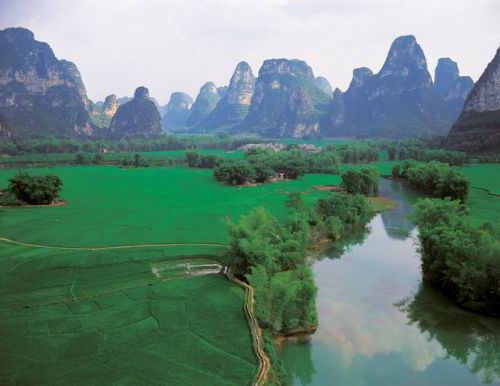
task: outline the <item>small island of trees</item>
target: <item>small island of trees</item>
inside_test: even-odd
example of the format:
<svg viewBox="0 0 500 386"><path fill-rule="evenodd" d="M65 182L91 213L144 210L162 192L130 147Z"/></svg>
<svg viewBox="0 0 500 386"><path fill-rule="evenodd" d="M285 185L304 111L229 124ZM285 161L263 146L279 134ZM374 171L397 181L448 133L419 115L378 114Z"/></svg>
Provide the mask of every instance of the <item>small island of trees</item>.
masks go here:
<svg viewBox="0 0 500 386"><path fill-rule="evenodd" d="M57 176L50 174L39 176L33 175L23 172L9 179L9 184L7 188L1 191L0 198L0 205L8 206L25 205L47 205L51 204L57 199L62 188L62 180Z"/></svg>

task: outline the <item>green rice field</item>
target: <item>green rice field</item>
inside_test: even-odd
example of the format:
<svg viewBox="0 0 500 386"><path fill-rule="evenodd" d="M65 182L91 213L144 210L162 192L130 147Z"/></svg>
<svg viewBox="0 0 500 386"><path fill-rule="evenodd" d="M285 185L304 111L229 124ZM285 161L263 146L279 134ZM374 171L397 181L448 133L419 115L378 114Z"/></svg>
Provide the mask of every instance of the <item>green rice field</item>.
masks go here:
<svg viewBox="0 0 500 386"><path fill-rule="evenodd" d="M244 291L220 274L197 275L208 268L217 271L217 261L223 261L228 242L227 219L235 221L255 207L264 206L282 220L286 215L285 201L289 192L303 192L305 201L310 204L329 193L314 189L315 185L340 184L340 177L335 175L307 175L297 180L242 187L224 186L213 179L211 170L175 167L123 168L112 166L61 166L52 168L32 168L27 171L36 174L54 173L62 178L64 206L48 207L0 208L0 237L7 239L0 243L0 385L111 384L130 385L162 383L171 385L250 384L256 372L257 364L244 311ZM498 165L483 164L463 167L463 171L471 181L471 191L468 203L474 222L498 221L499 204ZM9 177L17 173L17 169L2 169L0 173L0 187L6 186ZM372 164L383 174L389 174L394 162L379 161Z"/></svg>
<svg viewBox="0 0 500 386"><path fill-rule="evenodd" d="M308 192L305 198L311 202L325 193L310 189L314 185L339 183L339 176L321 175L308 175L298 180L273 183L259 186L236 187L224 186L213 179L211 170L180 168L133 168L127 169L111 166L89 166L28 169L34 173L54 173L62 178L64 185L61 195L68 205L57 207L49 207L0 209L0 236L8 238L38 244L58 246L101 246L166 243L227 243L226 218L236 219L258 206L264 206L279 218L286 216L285 202L288 192L297 191ZM1 170L0 175L0 186L5 186L9 177L15 174L17 170Z"/></svg>
<svg viewBox="0 0 500 386"><path fill-rule="evenodd" d="M219 274L197 275L224 258L227 240L226 218L234 219L262 204L282 219L286 213L284 202L289 191L302 191L309 202L326 193L312 189L313 185L339 182L338 176L312 175L297 180L252 187L227 187L214 181L210 171L184 168L140 168L125 169L109 166L87 166L28 169L34 174L55 173L65 182L62 196L67 205L59 207L0 208L0 236L19 243L0 240L0 384L98 384L241 385L250 384L257 371L257 363L244 310L244 290ZM8 178L18 171L0 170L0 186L6 186ZM111 246L124 246L114 249L105 249Z"/></svg>
<svg viewBox="0 0 500 386"><path fill-rule="evenodd" d="M85 251L58 251L7 245L2 245L0 263L2 285L0 295L0 383L4 385L138 385L149 384L192 385L215 384L221 385L250 384L257 370L257 360L253 351L251 337L243 307L244 290L227 280L223 275L187 276L173 280L159 279L152 271L152 261L160 262L165 258L161 249L135 251L130 250L91 252Z"/></svg>

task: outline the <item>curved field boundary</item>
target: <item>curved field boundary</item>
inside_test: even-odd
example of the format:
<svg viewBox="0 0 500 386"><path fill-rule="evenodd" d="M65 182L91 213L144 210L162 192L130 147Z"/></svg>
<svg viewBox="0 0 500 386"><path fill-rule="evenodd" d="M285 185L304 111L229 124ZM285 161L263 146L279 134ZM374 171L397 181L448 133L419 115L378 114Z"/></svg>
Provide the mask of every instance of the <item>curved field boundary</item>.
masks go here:
<svg viewBox="0 0 500 386"><path fill-rule="evenodd" d="M135 248L158 247L188 246L230 247L229 245L220 243L157 243L143 244L121 245L114 246L96 247L82 247L60 246L51 246L38 244L28 243L20 241L13 240L8 238L0 237L0 241L12 244L36 248L54 249L63 250L77 250L96 251L107 250L120 249Z"/></svg>
<svg viewBox="0 0 500 386"><path fill-rule="evenodd" d="M271 367L271 362L264 349L264 343L262 335L262 331L254 314L254 306L255 302L254 297L254 291L253 287L235 277L229 271L227 267L224 271L224 273L229 280L246 289L245 309L252 335L254 348L259 361L258 371L254 379L253 385L260 386L265 384Z"/></svg>

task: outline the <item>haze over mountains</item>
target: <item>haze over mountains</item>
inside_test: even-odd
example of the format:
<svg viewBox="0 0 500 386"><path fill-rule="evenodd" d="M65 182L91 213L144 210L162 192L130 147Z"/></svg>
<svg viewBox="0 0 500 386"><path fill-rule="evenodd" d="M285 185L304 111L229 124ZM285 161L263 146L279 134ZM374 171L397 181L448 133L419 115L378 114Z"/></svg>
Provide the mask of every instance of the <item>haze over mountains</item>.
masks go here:
<svg viewBox="0 0 500 386"><path fill-rule="evenodd" d="M457 63L448 58L440 58L435 72L434 83L428 69L425 54L413 35L398 37L392 44L382 69L375 73L367 68L354 68L352 81L345 93L338 89L333 92L330 83L323 77L315 75L312 68L303 60L271 59L264 61L256 76L246 61L238 63L228 85L219 87L209 80L202 86L194 101L190 96L179 91L172 94L169 103L162 107L151 97L145 88L137 88L135 98L118 98L111 93L104 102L94 103L88 98L82 78L76 65L66 60L58 60L48 44L36 41L31 31L21 28L8 28L0 32L0 137L108 137L119 138L152 137L161 135L162 131L202 133L254 133L267 137L349 137L360 138L377 137L400 138L446 134L460 114L465 101L474 84L470 77L460 76ZM487 68L488 75L482 76L475 88L488 87L488 92L474 91L475 98L481 101L498 98L498 70ZM478 111L484 116L493 117L488 130L499 130L495 112L500 107L496 104L469 101L466 106L467 111ZM461 122L471 116L464 111L460 117ZM462 130L464 123L456 124L453 131Z"/></svg>

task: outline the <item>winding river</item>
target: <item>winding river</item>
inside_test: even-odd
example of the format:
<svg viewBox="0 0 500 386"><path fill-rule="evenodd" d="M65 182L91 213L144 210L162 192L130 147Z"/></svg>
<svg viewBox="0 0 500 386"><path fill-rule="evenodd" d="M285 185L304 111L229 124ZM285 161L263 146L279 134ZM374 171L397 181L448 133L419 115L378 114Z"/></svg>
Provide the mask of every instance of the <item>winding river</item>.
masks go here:
<svg viewBox="0 0 500 386"><path fill-rule="evenodd" d="M411 204L416 198L397 181L382 180L379 195L393 198L398 204L397 209L377 215L370 223L368 232L350 235L342 246L337 245L315 261L313 268L318 289L317 303L319 326L316 334L285 339L276 346L294 385L383 386L403 385L408 386L469 386L489 384L500 385L500 320L472 314L455 306L430 286L421 283L420 260L416 244L417 231L409 219Z"/></svg>

